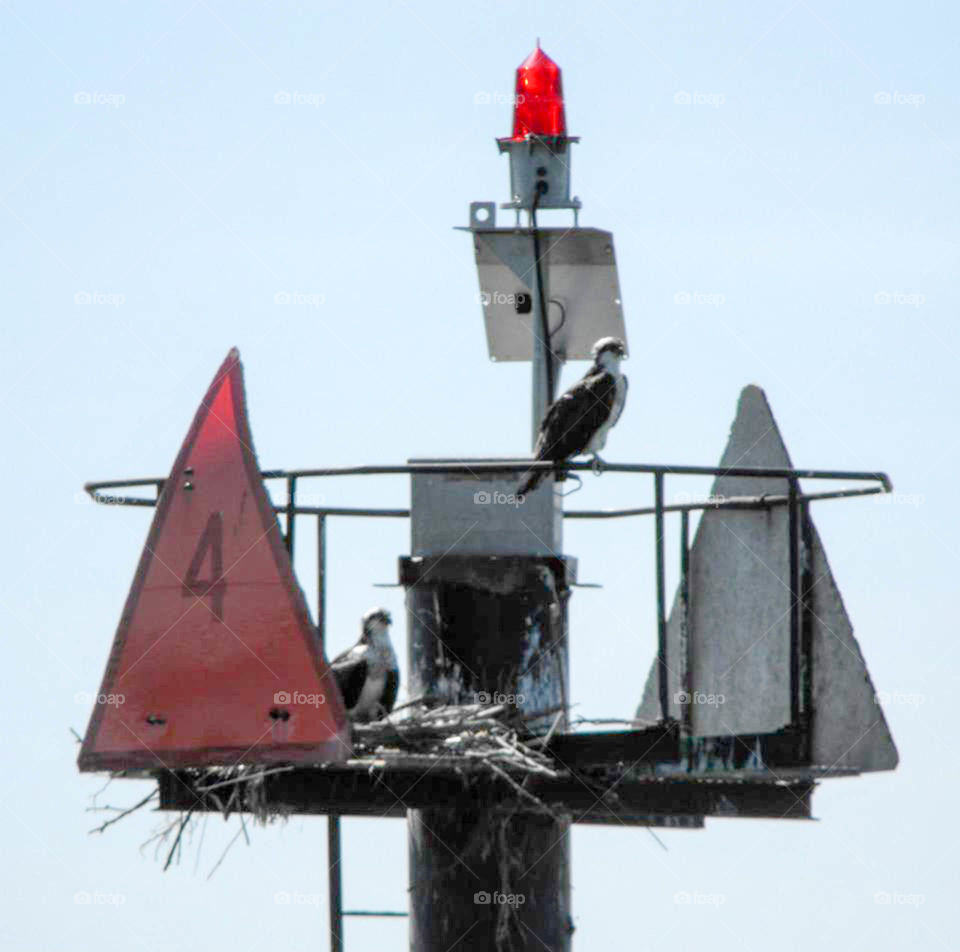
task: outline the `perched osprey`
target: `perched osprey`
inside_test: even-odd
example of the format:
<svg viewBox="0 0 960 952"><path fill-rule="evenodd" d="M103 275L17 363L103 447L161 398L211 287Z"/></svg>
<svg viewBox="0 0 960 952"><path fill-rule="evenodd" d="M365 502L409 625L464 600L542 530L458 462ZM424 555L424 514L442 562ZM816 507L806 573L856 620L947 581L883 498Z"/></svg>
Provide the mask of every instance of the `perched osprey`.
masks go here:
<svg viewBox="0 0 960 952"><path fill-rule="evenodd" d="M620 371L620 362L626 351L624 342L618 338L606 337L597 341L592 348L593 363L584 376L550 406L540 426L534 453L535 459L559 463L581 454L593 454L595 463L600 461L598 454L604 447L608 431L618 421L624 406L628 385L627 378ZM519 496L536 488L550 471L534 471L527 474L517 491Z"/></svg>
<svg viewBox="0 0 960 952"><path fill-rule="evenodd" d="M392 622L391 616L384 608L369 610L362 618L362 634L356 645L336 657L331 665L350 718L357 721L376 720L393 710L397 695L399 683L399 669L389 634L389 628Z"/></svg>

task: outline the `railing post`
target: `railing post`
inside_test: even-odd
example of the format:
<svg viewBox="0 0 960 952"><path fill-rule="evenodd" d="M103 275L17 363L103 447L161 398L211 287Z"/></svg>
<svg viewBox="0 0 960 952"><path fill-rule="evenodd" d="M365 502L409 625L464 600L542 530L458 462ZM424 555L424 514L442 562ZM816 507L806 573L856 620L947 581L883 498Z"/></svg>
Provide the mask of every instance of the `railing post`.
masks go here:
<svg viewBox="0 0 960 952"><path fill-rule="evenodd" d="M681 688L684 698L681 710L682 735L689 738L692 734L693 690L692 673L691 641L689 631L690 606L689 567L689 512L685 509L680 512L681 519L680 538L680 594L681 608L679 658L681 669Z"/></svg>
<svg viewBox="0 0 960 952"><path fill-rule="evenodd" d="M342 913L340 829L340 815L333 814L328 816L328 863L330 922L331 941L330 946L332 952L343 952Z"/></svg>
<svg viewBox="0 0 960 952"><path fill-rule="evenodd" d="M296 477L290 476L287 480L287 490L288 498L286 510L286 534L285 541L287 550L292 560L294 555L294 535L296 500Z"/></svg>
<svg viewBox="0 0 960 952"><path fill-rule="evenodd" d="M797 496L797 482L791 478L789 485L788 517L789 575L790 611L789 620L790 642L790 689L791 725L795 728L799 727L800 713L800 628L799 595L799 570Z"/></svg>
<svg viewBox="0 0 960 952"><path fill-rule="evenodd" d="M329 907L331 942L331 952L343 952L341 862L341 841L340 818L338 814L332 814L327 817ZM325 575L326 547L326 515L317 514L317 620L316 625L321 644L325 644Z"/></svg>
<svg viewBox="0 0 960 952"><path fill-rule="evenodd" d="M805 749L800 752L804 762L810 762L812 755L813 717L813 631L814 609L812 604L814 580L813 557L813 527L809 512L809 503L803 501L800 505L800 539L801 549L800 582L800 661L799 684L802 732L805 742Z"/></svg>
<svg viewBox="0 0 960 952"><path fill-rule="evenodd" d="M669 691L667 663L667 637L665 611L664 544L664 524L663 471L657 471L654 475L655 493L656 573L658 652L658 669L659 693L661 720L666 721L669 715Z"/></svg>

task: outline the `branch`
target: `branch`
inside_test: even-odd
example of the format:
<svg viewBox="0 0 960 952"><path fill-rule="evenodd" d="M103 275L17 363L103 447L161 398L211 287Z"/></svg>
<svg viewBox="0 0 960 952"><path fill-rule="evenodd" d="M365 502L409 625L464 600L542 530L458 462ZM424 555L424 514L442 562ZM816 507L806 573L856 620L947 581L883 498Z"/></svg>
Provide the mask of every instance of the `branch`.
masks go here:
<svg viewBox="0 0 960 952"><path fill-rule="evenodd" d="M146 804L158 794L158 790L155 789L135 805L125 810L114 817L106 821L100 826L87 832L89 833L102 833L111 825L117 822ZM110 808L96 808L94 809L111 809Z"/></svg>

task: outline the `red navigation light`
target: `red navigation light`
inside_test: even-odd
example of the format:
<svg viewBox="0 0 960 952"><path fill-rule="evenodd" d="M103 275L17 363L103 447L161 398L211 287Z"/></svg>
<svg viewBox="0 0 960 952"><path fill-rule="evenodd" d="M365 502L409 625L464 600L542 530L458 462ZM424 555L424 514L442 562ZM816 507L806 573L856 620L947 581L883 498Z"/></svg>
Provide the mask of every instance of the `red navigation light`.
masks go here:
<svg viewBox="0 0 960 952"><path fill-rule="evenodd" d="M531 135L540 136L561 136L566 134L565 116L562 89L561 70L554 61L541 50L538 43L537 49L517 68L513 138L520 141Z"/></svg>

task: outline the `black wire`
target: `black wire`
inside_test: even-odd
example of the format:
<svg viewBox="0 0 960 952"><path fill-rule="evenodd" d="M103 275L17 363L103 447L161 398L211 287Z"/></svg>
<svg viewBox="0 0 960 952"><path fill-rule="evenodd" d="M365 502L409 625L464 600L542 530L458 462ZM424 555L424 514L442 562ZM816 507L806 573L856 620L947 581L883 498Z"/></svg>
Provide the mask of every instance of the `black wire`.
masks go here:
<svg viewBox="0 0 960 952"><path fill-rule="evenodd" d="M548 395L548 401L552 401L555 395L554 364L552 350L550 345L551 337L547 313L548 303L545 299L541 263L539 235L536 217L536 211L542 192L539 186L543 183L538 183L531 209L531 224L533 235L533 245L539 305L539 315L542 339L547 349L546 360L546 371Z"/></svg>
<svg viewBox="0 0 960 952"><path fill-rule="evenodd" d="M561 313L561 318L560 322L557 326L551 333L551 341L557 334L564 325L566 321L566 311L562 302L558 299L551 299L549 303L556 304Z"/></svg>

